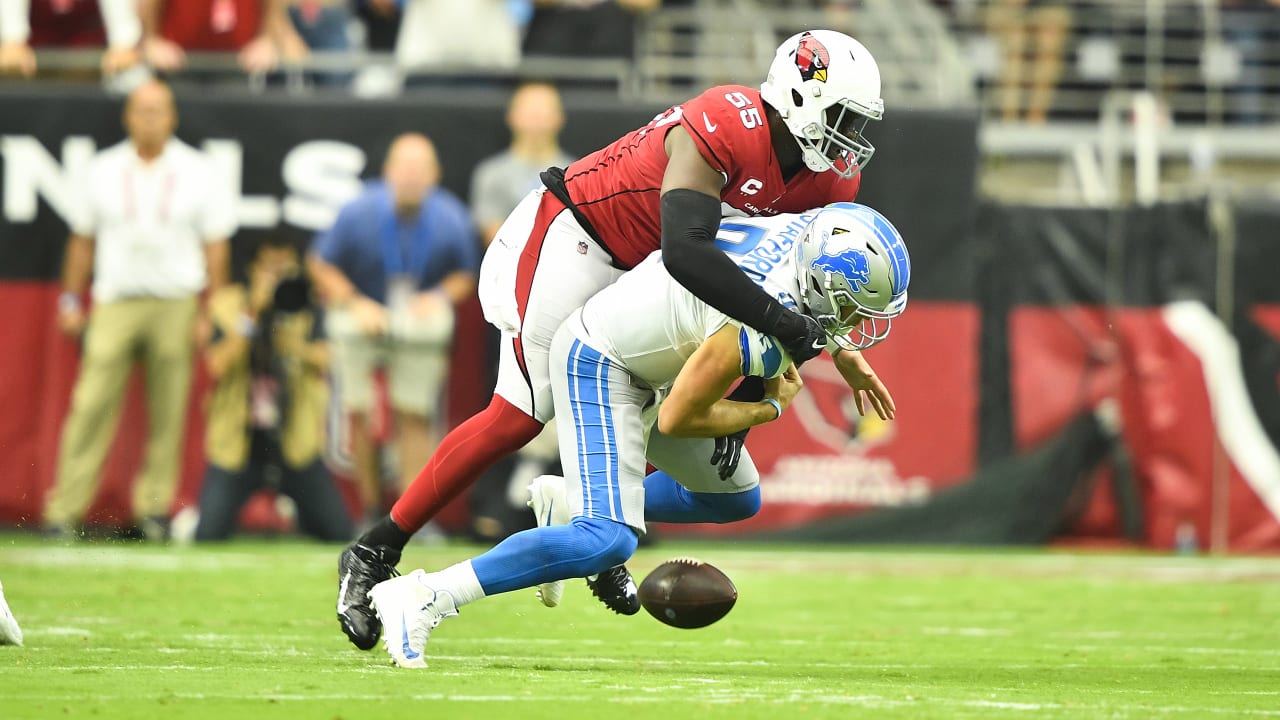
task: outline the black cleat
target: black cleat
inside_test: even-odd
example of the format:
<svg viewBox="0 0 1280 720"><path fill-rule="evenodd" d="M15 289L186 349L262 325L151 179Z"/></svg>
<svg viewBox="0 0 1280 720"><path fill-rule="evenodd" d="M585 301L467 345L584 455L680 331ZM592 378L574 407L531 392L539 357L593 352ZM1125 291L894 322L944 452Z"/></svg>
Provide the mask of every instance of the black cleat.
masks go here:
<svg viewBox="0 0 1280 720"><path fill-rule="evenodd" d="M599 574L593 578L588 577L586 581L594 596L600 600L606 607L621 615L633 615L639 612L641 606L636 583L625 565L618 565Z"/></svg>
<svg viewBox="0 0 1280 720"><path fill-rule="evenodd" d="M361 650L369 650L375 646L381 633L381 623L369 602L368 593L375 585L400 574L395 567L401 556L400 552L388 546L371 546L355 542L348 546L338 558L339 592L337 602L337 616L344 632L352 643Z"/></svg>

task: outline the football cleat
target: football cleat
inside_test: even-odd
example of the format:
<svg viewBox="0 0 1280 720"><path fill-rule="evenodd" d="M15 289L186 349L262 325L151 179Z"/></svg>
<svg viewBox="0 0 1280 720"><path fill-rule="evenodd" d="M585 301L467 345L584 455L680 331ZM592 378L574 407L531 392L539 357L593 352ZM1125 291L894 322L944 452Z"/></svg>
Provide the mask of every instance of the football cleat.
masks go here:
<svg viewBox="0 0 1280 720"><path fill-rule="evenodd" d="M406 668L423 668L427 666L423 655L431 632L444 618L458 615L456 604L451 593L430 587L427 583L427 574L419 568L408 575L381 582L368 592L371 604L385 629L384 645L394 664Z"/></svg>
<svg viewBox="0 0 1280 720"><path fill-rule="evenodd" d="M633 615L639 612L641 604L636 583L625 565L618 565L595 576L586 578L587 585L595 596L608 608L621 615Z"/></svg>
<svg viewBox="0 0 1280 720"><path fill-rule="evenodd" d="M0 585L0 645L9 644L19 646L23 645L23 637L21 629L9 608L3 594L3 587Z"/></svg>
<svg viewBox="0 0 1280 720"><path fill-rule="evenodd" d="M387 546L371 546L356 542L346 547L338 560L339 588L337 603L337 616L344 632L352 643L361 650L369 650L375 646L381 631L381 625L376 614L370 607L368 597L370 591L375 585L398 575L395 565L400 561L401 552Z"/></svg>
<svg viewBox="0 0 1280 720"><path fill-rule="evenodd" d="M539 528L557 525L568 525L570 519L563 477L545 475L535 478L529 485L530 499L527 505L532 509ZM561 601L564 589L564 580L559 580L540 584L537 591L538 596L543 605L549 607L556 607Z"/></svg>

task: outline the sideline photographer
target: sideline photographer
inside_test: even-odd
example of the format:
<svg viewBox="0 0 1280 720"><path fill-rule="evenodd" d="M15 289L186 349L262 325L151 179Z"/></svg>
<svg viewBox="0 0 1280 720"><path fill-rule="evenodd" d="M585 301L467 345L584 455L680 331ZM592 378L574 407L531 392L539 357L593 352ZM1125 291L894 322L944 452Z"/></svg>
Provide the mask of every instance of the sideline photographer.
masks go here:
<svg viewBox="0 0 1280 720"><path fill-rule="evenodd" d="M248 288L235 284L217 292L208 303L215 336L204 358L215 384L210 398L206 444L208 466L202 490L195 540L224 540L233 532L241 508L254 492L270 487L294 500L300 530L323 541L348 540L353 533L353 523L332 479L321 461L324 421L328 400L326 375L330 352L323 338L321 317L311 298L311 288L302 273L297 249L282 236L271 236L258 246L248 267Z"/></svg>

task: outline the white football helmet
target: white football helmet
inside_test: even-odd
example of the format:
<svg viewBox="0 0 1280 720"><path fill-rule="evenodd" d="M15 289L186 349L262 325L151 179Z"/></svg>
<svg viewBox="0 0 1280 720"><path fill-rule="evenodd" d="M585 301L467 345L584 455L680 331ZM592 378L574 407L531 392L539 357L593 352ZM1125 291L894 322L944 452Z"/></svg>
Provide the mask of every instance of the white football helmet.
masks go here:
<svg viewBox="0 0 1280 720"><path fill-rule="evenodd" d="M867 164L875 150L862 133L870 120L880 120L883 115L880 72L872 54L858 41L844 34L829 30L812 30L795 35L780 44L761 89L761 98L779 113L802 149L805 165L815 172L833 170L846 179L854 176Z"/></svg>
<svg viewBox="0 0 1280 720"><path fill-rule="evenodd" d="M907 303L907 290L910 278L910 258L900 234L884 216L867 206L854 203L834 203L823 208L805 230L797 247L797 271L804 312L819 322L832 341L846 350L866 349L888 336L893 319L903 312Z"/></svg>

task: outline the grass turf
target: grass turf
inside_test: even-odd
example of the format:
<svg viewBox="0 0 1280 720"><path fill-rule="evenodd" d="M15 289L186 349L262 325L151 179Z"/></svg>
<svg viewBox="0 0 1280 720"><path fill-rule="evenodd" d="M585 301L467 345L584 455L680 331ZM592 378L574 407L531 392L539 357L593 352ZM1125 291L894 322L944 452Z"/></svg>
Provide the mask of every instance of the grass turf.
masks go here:
<svg viewBox="0 0 1280 720"><path fill-rule="evenodd" d="M591 720L614 717L719 718L1191 718L1280 717L1280 561L1131 555L667 544L640 552L631 564L638 575L671 556L691 554L718 565L737 582L741 599L727 618L703 631L667 628L645 614L621 619L597 604L580 581L571 582L561 608L541 608L530 590L482 600L440 626L427 648L427 671L392 669L381 646L366 654L348 646L334 618L337 548L295 543L242 542L216 548L164 548L107 544L57 548L19 535L0 538L0 580L26 635L25 648L0 647L0 718L333 718L420 717ZM479 551L479 547L410 547L402 567L438 568Z"/></svg>

